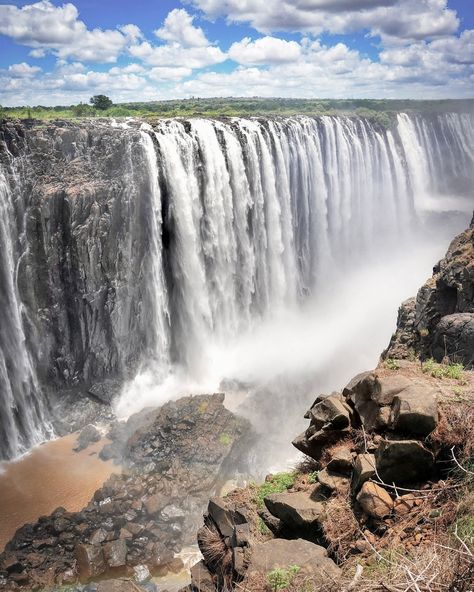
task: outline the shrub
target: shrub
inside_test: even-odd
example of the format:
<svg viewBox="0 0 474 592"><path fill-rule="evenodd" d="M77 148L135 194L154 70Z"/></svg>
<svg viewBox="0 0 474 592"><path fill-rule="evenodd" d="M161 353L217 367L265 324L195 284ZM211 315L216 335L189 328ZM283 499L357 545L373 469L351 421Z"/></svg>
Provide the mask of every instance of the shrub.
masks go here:
<svg viewBox="0 0 474 592"><path fill-rule="evenodd" d="M388 358L385 362L385 367L390 370L398 370L400 367L400 365L398 361L391 358Z"/></svg>
<svg viewBox="0 0 474 592"><path fill-rule="evenodd" d="M280 568L270 571L267 576L268 582L274 591L281 590L288 588L291 584L293 580L300 570L300 567L296 565L293 565L285 569Z"/></svg>
<svg viewBox="0 0 474 592"><path fill-rule="evenodd" d="M437 364L433 359L429 359L423 363L422 367L422 371L430 375L435 378L442 379L446 378L450 379L459 380L461 379L464 368L462 364L458 363L441 364Z"/></svg>
<svg viewBox="0 0 474 592"><path fill-rule="evenodd" d="M264 498L269 495L275 493L281 493L293 486L295 482L295 474L292 472L281 472L273 475L261 485L257 489L255 496L255 500L259 507L263 507L264 503Z"/></svg>

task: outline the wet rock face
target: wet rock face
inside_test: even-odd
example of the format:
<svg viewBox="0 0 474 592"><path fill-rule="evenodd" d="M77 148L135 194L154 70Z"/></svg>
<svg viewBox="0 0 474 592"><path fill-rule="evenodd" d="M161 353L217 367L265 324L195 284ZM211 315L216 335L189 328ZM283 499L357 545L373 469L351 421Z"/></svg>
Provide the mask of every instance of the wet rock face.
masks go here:
<svg viewBox="0 0 474 592"><path fill-rule="evenodd" d="M398 315L397 330L383 356L400 359L412 357L415 353L424 358L432 357L440 363L446 356L451 361L463 363L467 368L472 368L474 363L474 218L471 227L454 239L449 248L445 257L435 266L433 275L419 291L417 297L402 304Z"/></svg>
<svg viewBox="0 0 474 592"><path fill-rule="evenodd" d="M10 184L18 205L17 218L25 220L25 242L29 247L22 257L18 279L21 299L28 309L32 326L28 332L32 341L41 334L41 347L30 348L38 357L38 367L44 381L62 384L91 383L110 375L120 375L127 367L133 367L141 353L150 346L148 297L146 287L147 267L146 252L149 218L149 182L139 161L142 157L139 147L140 135L138 130L125 130L102 124L98 121L94 125L59 122L34 127L25 134L22 126L7 122L0 127L0 160L10 173ZM6 150L15 156L15 174L9 164Z"/></svg>
<svg viewBox="0 0 474 592"><path fill-rule="evenodd" d="M130 575L136 566L144 566L152 572L163 573L173 565L174 554L179 552L184 545L193 543L202 512L210 495L215 495L224 482L245 466L245 439L249 434L249 423L236 417L223 406L224 395L218 394L184 398L131 417L125 426L116 426L111 435L114 441L109 453L123 464L123 473L110 478L81 512L71 513L60 508L53 513L19 529L0 557L0 590L9 592L21 588L10 574L22 573L23 589L38 583L45 588L62 583L64 573L68 572L73 582L79 579L84 582L103 576Z"/></svg>

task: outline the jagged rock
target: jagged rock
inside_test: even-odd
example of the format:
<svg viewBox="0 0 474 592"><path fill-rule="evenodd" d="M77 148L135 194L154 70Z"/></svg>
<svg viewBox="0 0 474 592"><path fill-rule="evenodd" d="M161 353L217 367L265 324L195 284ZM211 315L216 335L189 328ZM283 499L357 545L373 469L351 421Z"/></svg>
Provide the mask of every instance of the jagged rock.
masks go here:
<svg viewBox="0 0 474 592"><path fill-rule="evenodd" d="M245 552L243 548L239 547L234 547L232 550L232 563L234 572L236 573L239 579L242 579L245 575L247 568L247 561Z"/></svg>
<svg viewBox="0 0 474 592"><path fill-rule="evenodd" d="M349 477L347 475L343 475L330 471L327 469L320 470L317 475L317 478L320 484L331 492L336 490L343 491L347 489L349 485L350 481Z"/></svg>
<svg viewBox="0 0 474 592"><path fill-rule="evenodd" d="M92 545L99 545L107 539L108 533L105 529L101 528L94 531L94 532L90 538L89 543Z"/></svg>
<svg viewBox="0 0 474 592"><path fill-rule="evenodd" d="M110 568L114 568L125 567L127 563L127 542L123 539L117 539L104 544L103 549L104 557L107 564Z"/></svg>
<svg viewBox="0 0 474 592"><path fill-rule="evenodd" d="M416 504L416 497L412 494L406 494L397 498L394 503L394 511L396 515L402 516L407 514L413 509Z"/></svg>
<svg viewBox="0 0 474 592"><path fill-rule="evenodd" d="M121 389L122 385L122 381L118 380L109 379L105 379L100 382L96 383L89 387L88 392L90 394L97 398L100 402L109 405L111 404L113 399L120 394Z"/></svg>
<svg viewBox="0 0 474 592"><path fill-rule="evenodd" d="M453 355L453 360L462 360L464 366L471 368L474 364L474 312L463 312L444 316L435 327L434 334L432 340L432 354L434 358L440 361L446 356Z"/></svg>
<svg viewBox="0 0 474 592"><path fill-rule="evenodd" d="M274 539L252 546L247 575L262 574L266 577L271 570L279 568L284 569L296 565L300 568L298 574L309 578L314 586L318 586L329 581L337 580L340 576L340 570L337 566L328 556L326 549L303 539L290 540L282 539Z"/></svg>
<svg viewBox="0 0 474 592"><path fill-rule="evenodd" d="M415 300L403 305L399 313L396 332L382 357L410 358L414 351L423 358L433 357L439 363L446 357L470 367L473 363L473 338L472 319L464 316L474 314L474 218L469 228L454 239L449 247L445 257L435 266L433 275L419 291Z"/></svg>
<svg viewBox="0 0 474 592"><path fill-rule="evenodd" d="M311 423L315 426L317 430L324 429L338 430L346 428L350 426L351 409L344 401L340 393L332 393L331 395L322 399L310 409L310 415Z"/></svg>
<svg viewBox="0 0 474 592"><path fill-rule="evenodd" d="M291 529L308 528L313 526L319 522L324 515L324 504L319 501L314 500L309 492L284 492L286 493L272 494L264 498L265 505L270 513Z"/></svg>
<svg viewBox="0 0 474 592"><path fill-rule="evenodd" d="M358 454L354 462L353 481L353 490L358 491L363 484L376 475L376 460L374 454Z"/></svg>
<svg viewBox="0 0 474 592"><path fill-rule="evenodd" d="M199 592L214 592L216 590L212 574L211 574L203 561L200 561L191 568L191 585L193 590L197 590Z"/></svg>
<svg viewBox="0 0 474 592"><path fill-rule="evenodd" d="M353 468L353 456L351 450L348 446L341 446L331 453L331 458L326 467L327 470L334 473L341 473L347 475L351 475Z"/></svg>
<svg viewBox="0 0 474 592"><path fill-rule="evenodd" d="M420 483L425 481L431 476L434 465L434 455L422 445L419 441L413 440L393 441L383 440L376 453L376 465L377 471L381 479L386 483L400 485Z"/></svg>
<svg viewBox="0 0 474 592"><path fill-rule="evenodd" d="M250 533L249 524L245 523L246 524L239 524L234 526L233 531L231 543L233 547L243 547L249 544Z"/></svg>
<svg viewBox="0 0 474 592"><path fill-rule="evenodd" d="M272 533L273 535L278 536L281 531L283 527L282 521L274 516L269 512L266 509L259 511L259 516L263 522Z"/></svg>
<svg viewBox="0 0 474 592"><path fill-rule="evenodd" d="M150 515L154 515L158 513L167 503L167 497L160 493L156 493L145 500L144 504L147 512Z"/></svg>
<svg viewBox="0 0 474 592"><path fill-rule="evenodd" d="M89 424L82 429L78 437L76 447L73 449L77 452L81 451L88 447L91 443L98 442L101 438L101 434L93 425Z"/></svg>
<svg viewBox="0 0 474 592"><path fill-rule="evenodd" d="M356 498L365 513L375 518L381 519L390 514L393 508L393 501L388 493L380 486L372 482L365 482Z"/></svg>
<svg viewBox="0 0 474 592"><path fill-rule="evenodd" d="M234 517L224 501L220 498L211 498L209 502L207 510L209 515L217 527L222 536L227 537L231 537L234 529Z"/></svg>
<svg viewBox="0 0 474 592"><path fill-rule="evenodd" d="M395 396L412 385L412 380L405 376L398 374L389 375L381 377L377 376L374 382L372 391L371 392L371 399L376 402L380 406L392 404Z"/></svg>
<svg viewBox="0 0 474 592"><path fill-rule="evenodd" d="M75 549L75 555L77 562L77 568L80 580L86 582L95 577L102 575L106 570L106 565L102 549L100 545L94 545L78 544Z"/></svg>
<svg viewBox="0 0 474 592"><path fill-rule="evenodd" d="M438 421L437 398L437 391L430 385L417 382L411 382L410 385L394 397L392 409L391 423L394 430L398 432L409 434L416 434L422 436L426 436L434 430Z"/></svg>

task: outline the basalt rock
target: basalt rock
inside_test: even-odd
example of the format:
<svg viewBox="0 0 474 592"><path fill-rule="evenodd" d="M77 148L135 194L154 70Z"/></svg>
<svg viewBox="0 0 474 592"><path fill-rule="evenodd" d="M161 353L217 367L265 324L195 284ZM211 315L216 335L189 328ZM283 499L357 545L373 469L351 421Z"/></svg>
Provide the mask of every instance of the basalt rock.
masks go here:
<svg viewBox="0 0 474 592"><path fill-rule="evenodd" d="M396 331L383 355L384 358L410 359L416 354L424 358L433 358L440 363L445 358L463 363L467 367L473 367L474 337L474 217L470 227L453 240L444 258L435 266L433 275L419 291L415 299L403 304L399 312Z"/></svg>
<svg viewBox="0 0 474 592"><path fill-rule="evenodd" d="M245 467L244 440L250 433L248 423L232 414L223 405L223 394L182 398L145 413L146 422L131 417L125 426L113 430L112 452L121 459L125 471L111 476L82 511L73 514L59 507L55 512L19 529L0 557L0 573L20 573L11 566L22 565L26 575L20 586L26 588L41 584L45 590L61 582L64 573L70 569L73 579L89 580L100 576L129 574L135 566L145 566L154 573L164 573L172 563L174 556L184 546L193 542L197 520L208 500L237 469ZM6 580L0 580L0 591L10 592L12 577L8 574ZM242 542L244 534L239 532L236 536ZM228 533L230 538L234 533L232 527ZM46 586L46 576L52 581Z"/></svg>

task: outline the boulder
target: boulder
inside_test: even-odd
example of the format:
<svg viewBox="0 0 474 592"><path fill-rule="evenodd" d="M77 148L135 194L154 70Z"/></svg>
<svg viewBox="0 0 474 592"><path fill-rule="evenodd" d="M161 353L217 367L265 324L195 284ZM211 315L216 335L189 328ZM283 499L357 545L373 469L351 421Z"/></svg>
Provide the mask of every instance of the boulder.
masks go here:
<svg viewBox="0 0 474 592"><path fill-rule="evenodd" d="M331 395L323 399L311 408L310 413L310 418L311 422L318 430L323 428L337 430L346 428L350 426L351 410L342 397L340 393L332 393Z"/></svg>
<svg viewBox="0 0 474 592"><path fill-rule="evenodd" d="M227 537L232 537L234 526L234 520L231 512L222 498L210 498L207 511L209 515L217 527L222 536Z"/></svg>
<svg viewBox="0 0 474 592"><path fill-rule="evenodd" d="M367 481L375 476L376 462L374 454L359 454L356 458L354 463L353 480L352 482L354 491L356 491Z"/></svg>
<svg viewBox="0 0 474 592"><path fill-rule="evenodd" d="M146 499L144 503L147 513L152 516L158 513L162 509L167 505L168 499L163 495L159 493L155 493L155 494Z"/></svg>
<svg viewBox="0 0 474 592"><path fill-rule="evenodd" d="M424 482L431 476L434 465L434 455L422 445L419 441L413 440L383 440L376 452L376 466L378 474L383 481L389 484L395 483L397 485L410 485Z"/></svg>
<svg viewBox="0 0 474 592"><path fill-rule="evenodd" d="M434 333L432 350L434 358L441 362L445 356L451 357L462 362L465 367L472 368L474 365L474 312L465 312L444 316L436 326Z"/></svg>
<svg viewBox="0 0 474 592"><path fill-rule="evenodd" d="M346 475L350 475L352 471L353 467L353 456L351 450L348 446L340 446L331 453L331 458L326 467L328 471L336 473L341 473Z"/></svg>
<svg viewBox="0 0 474 592"><path fill-rule="evenodd" d="M392 374L382 377L376 376L371 394L371 399L376 402L380 406L391 405L396 395L408 387L412 384L412 380L400 374Z"/></svg>
<svg viewBox="0 0 474 592"><path fill-rule="evenodd" d="M125 539L117 539L104 544L103 549L104 557L107 564L110 568L114 568L125 567L127 562L127 545Z"/></svg>
<svg viewBox="0 0 474 592"><path fill-rule="evenodd" d="M314 526L321 520L324 514L324 503L313 500L309 492L284 492L286 493L272 494L264 498L265 505L270 513L291 529L305 528Z"/></svg>
<svg viewBox="0 0 474 592"><path fill-rule="evenodd" d="M295 565L299 567L298 574L311 580L313 585L318 586L338 579L341 573L339 568L328 556L326 549L318 545L302 539L291 540L281 539L274 539L258 544L252 547L247 574L262 574L266 577L269 572L275 569L285 569Z"/></svg>
<svg viewBox="0 0 474 592"><path fill-rule="evenodd" d="M357 500L365 513L375 518L381 519L390 514L393 508L393 501L388 493L380 486L372 482L365 482L357 496Z"/></svg>
<svg viewBox="0 0 474 592"><path fill-rule="evenodd" d="M215 592L216 588L211 574L203 561L200 561L191 568L191 580L192 590L196 589L200 592Z"/></svg>
<svg viewBox="0 0 474 592"><path fill-rule="evenodd" d="M78 452L87 448L91 444L97 442L101 439L101 435L99 431L91 423L82 429L78 436L76 446L74 449L74 451Z"/></svg>
<svg viewBox="0 0 474 592"><path fill-rule="evenodd" d="M421 436L426 436L432 432L436 427L438 420L437 397L437 390L433 388L430 384L417 382L411 382L410 385L395 396L393 401L391 421L392 426L395 431L407 434L415 434Z"/></svg>
<svg viewBox="0 0 474 592"><path fill-rule="evenodd" d="M95 545L77 544L75 550L75 556L77 563L78 574L81 581L86 582L93 578L100 576L106 571L106 566L102 549L99 545Z"/></svg>
<svg viewBox="0 0 474 592"><path fill-rule="evenodd" d="M332 492L337 490L342 491L346 490L349 486L350 480L348 476L333 472L326 469L322 469L324 470L319 471L317 477L318 481L321 485L327 489Z"/></svg>

